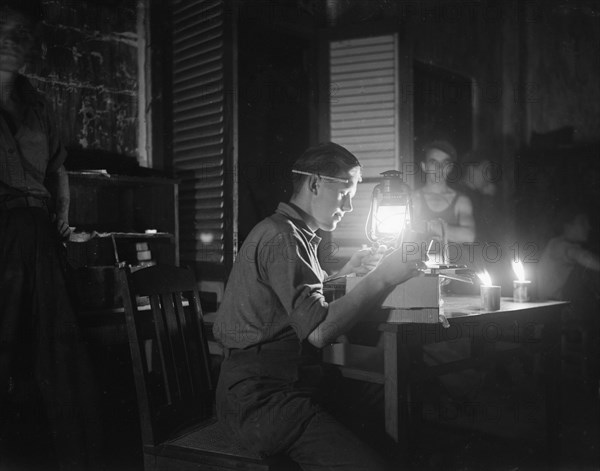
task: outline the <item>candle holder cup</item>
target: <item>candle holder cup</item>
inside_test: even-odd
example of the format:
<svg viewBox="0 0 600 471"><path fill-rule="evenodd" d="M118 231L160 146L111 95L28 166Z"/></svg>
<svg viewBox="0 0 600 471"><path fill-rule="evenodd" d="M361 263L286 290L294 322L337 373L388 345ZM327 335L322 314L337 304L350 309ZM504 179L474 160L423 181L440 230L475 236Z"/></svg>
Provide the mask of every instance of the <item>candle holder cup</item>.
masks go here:
<svg viewBox="0 0 600 471"><path fill-rule="evenodd" d="M529 281L525 281L513 280L513 302L527 302L530 300L529 291L529 287L532 283Z"/></svg>
<svg viewBox="0 0 600 471"><path fill-rule="evenodd" d="M481 285L480 289L482 309L486 311L495 311L500 309L500 300L501 288L500 286L486 285Z"/></svg>

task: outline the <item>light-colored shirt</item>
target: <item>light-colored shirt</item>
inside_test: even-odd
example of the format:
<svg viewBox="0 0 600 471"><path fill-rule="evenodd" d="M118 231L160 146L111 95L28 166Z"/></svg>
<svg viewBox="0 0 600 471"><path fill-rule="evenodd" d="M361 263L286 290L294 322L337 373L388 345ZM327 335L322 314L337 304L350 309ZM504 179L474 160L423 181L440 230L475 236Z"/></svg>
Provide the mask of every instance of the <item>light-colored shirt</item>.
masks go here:
<svg viewBox="0 0 600 471"><path fill-rule="evenodd" d="M323 294L323 284L326 274L321 268L317 256L317 248L321 239L307 226L298 212L292 205L280 203L275 213L255 226L242 245L235 262L213 328L214 335L227 348L242 348L278 340L304 340L326 316L328 307Z"/></svg>
<svg viewBox="0 0 600 471"><path fill-rule="evenodd" d="M51 116L51 112L40 94L36 92L26 78L20 75L16 80L14 93L25 106L23 118L14 135L4 117L0 113L0 197L8 195L27 195L46 199L51 195L43 184L48 173L58 170L63 164L66 158L66 151L60 142Z"/></svg>

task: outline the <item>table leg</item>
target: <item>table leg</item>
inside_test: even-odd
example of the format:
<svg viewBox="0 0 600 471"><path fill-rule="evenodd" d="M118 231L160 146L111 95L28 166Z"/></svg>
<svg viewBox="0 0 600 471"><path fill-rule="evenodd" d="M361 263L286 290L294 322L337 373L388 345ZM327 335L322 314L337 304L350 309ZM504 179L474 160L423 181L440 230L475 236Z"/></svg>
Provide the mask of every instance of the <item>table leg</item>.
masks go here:
<svg viewBox="0 0 600 471"><path fill-rule="evenodd" d="M409 458L411 453L415 448L418 437L419 420L421 411L420 403L415 402L416 398L412 397L412 388L409 379L409 368L415 355L414 347L410 348L400 342L400 335L396 332L383 332L384 346L384 365L385 381L384 385L385 407L385 426L387 434L398 443L405 457Z"/></svg>
<svg viewBox="0 0 600 471"><path fill-rule="evenodd" d="M398 337L395 332L383 332L384 350L384 374L385 378L384 385L385 417L385 424L386 432L394 441L399 442L401 437L399 427L402 415L401 408L406 402L404 397L406 393L406 378L401 378L402 374L400 370L399 360L399 346ZM399 383L404 383L401 388Z"/></svg>

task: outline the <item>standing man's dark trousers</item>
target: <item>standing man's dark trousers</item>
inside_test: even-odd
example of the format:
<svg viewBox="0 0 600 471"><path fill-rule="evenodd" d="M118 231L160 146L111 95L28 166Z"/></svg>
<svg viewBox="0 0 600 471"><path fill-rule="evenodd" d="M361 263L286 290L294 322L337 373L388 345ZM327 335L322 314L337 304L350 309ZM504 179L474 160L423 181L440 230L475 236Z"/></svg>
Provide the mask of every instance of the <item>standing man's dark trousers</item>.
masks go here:
<svg viewBox="0 0 600 471"><path fill-rule="evenodd" d="M2 430L4 424L14 419L14 411L36 397L41 398L40 421L47 421L54 440L54 446L61 470L82 470L99 466L98 453L102 437L98 408L97 393L87 354L79 335L73 310L68 296L58 251L59 243L57 234L45 208L22 208L4 209L0 208L0 446L11 430ZM36 443L29 443L31 453L35 454ZM2 451L0 447L0 468L2 468Z"/></svg>

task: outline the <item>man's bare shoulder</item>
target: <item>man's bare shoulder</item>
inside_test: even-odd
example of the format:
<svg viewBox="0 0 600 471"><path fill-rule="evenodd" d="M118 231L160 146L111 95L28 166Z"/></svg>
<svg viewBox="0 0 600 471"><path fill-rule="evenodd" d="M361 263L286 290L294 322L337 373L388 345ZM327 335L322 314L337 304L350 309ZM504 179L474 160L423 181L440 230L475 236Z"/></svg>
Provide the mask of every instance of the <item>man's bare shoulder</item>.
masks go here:
<svg viewBox="0 0 600 471"><path fill-rule="evenodd" d="M458 211L467 212L471 212L473 211L473 207L471 199L465 194L460 192L456 192L458 193L456 204L456 207Z"/></svg>

